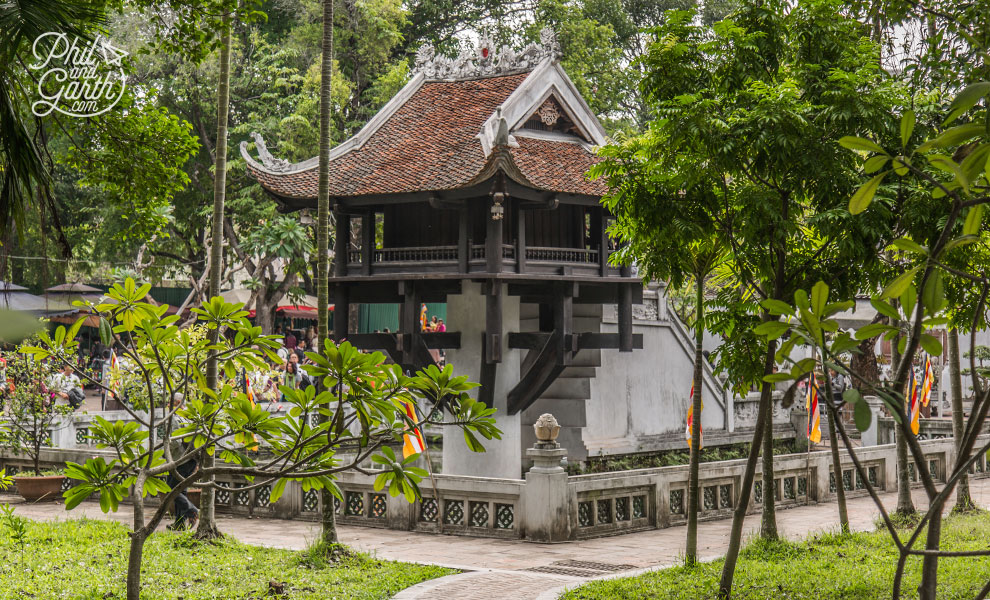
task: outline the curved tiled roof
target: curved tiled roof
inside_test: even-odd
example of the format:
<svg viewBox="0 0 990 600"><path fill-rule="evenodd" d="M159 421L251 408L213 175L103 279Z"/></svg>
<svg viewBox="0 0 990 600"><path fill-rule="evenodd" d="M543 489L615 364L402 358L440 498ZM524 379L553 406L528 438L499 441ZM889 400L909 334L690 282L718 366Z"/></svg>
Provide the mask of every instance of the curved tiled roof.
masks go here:
<svg viewBox="0 0 990 600"><path fill-rule="evenodd" d="M425 82L360 145L331 159L331 196L353 196L449 190L465 186L482 171L488 161L478 136L484 124L530 74L526 73L467 80ZM527 138L519 136L510 151L511 158L531 183L542 190L599 196L604 193L604 183L587 181L584 174L597 159L583 144L566 141ZM316 200L318 185L318 165L315 159L301 163L288 172L277 172L268 169L246 156L248 171L267 190L277 197L301 201Z"/></svg>

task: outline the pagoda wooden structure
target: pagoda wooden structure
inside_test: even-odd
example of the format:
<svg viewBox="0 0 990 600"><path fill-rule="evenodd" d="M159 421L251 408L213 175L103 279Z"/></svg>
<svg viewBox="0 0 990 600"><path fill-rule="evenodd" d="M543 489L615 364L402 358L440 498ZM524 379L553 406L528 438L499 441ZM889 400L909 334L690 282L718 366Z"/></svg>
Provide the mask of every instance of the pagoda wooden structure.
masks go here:
<svg viewBox="0 0 990 600"><path fill-rule="evenodd" d="M333 337L366 349L378 349L411 370L433 363L430 349L445 349L454 369L479 381L478 399L498 408L506 444L516 444L499 466L460 463L444 449L445 471L518 475L523 440L521 416L584 349L630 351L643 343L632 331L632 304L642 301L642 282L627 269L608 264L613 245L606 232L611 215L599 204L606 186L584 175L597 160L593 148L607 142L605 132L560 65L558 45L553 35L544 31L541 44L533 44L521 51L497 50L485 39L456 58L438 57L428 45L418 52L414 77L363 129L331 151L330 185L336 227L330 292L336 315L347 315L352 303L399 303L400 323L398 332L362 334L348 329L348 318L335 318ZM254 135L259 161L251 156L247 143L240 144L248 169L285 212L316 208L318 157L294 165L270 156L260 136ZM575 306L617 304L618 334L576 327ZM445 333L422 332L418 316L423 302L448 302L449 331Z"/></svg>

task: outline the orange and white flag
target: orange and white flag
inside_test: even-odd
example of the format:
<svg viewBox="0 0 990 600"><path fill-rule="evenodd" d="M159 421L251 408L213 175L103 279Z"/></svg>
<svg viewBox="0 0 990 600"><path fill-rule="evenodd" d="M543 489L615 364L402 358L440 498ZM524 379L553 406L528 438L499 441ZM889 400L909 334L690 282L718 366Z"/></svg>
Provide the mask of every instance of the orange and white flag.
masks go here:
<svg viewBox="0 0 990 600"><path fill-rule="evenodd" d="M689 404L686 423L686 439L690 448L692 437L693 415L694 384L692 384L691 391L689 395ZM700 450L703 446L703 433L701 429L701 424L699 421L699 440L698 447ZM703 399L702 401L701 408L703 413Z"/></svg>
<svg viewBox="0 0 990 600"><path fill-rule="evenodd" d="M908 386L908 391L906 397L906 402L910 419L910 424L912 432L916 435L919 433L920 425L919 421L921 404L920 400L919 387L917 379L912 371L910 380Z"/></svg>
<svg viewBox="0 0 990 600"><path fill-rule="evenodd" d="M808 413L807 435L809 440L814 443L819 443L821 439L819 404L819 393L815 375L812 373L809 382L806 401L806 406Z"/></svg>
<svg viewBox="0 0 990 600"><path fill-rule="evenodd" d="M930 356L926 355L924 366L924 371L921 386L921 396L920 400L922 406L928 406L930 401L931 392L934 381L934 375L932 366Z"/></svg>
<svg viewBox="0 0 990 600"><path fill-rule="evenodd" d="M418 425L418 418L413 403L408 401L403 401L406 417L415 425L411 430L407 422L405 429L408 432L403 435L403 457L407 458L410 456L424 452L426 448L426 444L421 432L421 428Z"/></svg>

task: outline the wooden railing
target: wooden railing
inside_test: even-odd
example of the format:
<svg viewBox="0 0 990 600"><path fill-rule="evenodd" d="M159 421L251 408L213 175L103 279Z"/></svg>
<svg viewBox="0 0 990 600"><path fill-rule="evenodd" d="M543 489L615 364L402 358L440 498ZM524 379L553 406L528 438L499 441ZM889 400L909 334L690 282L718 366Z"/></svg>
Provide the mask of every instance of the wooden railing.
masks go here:
<svg viewBox="0 0 990 600"><path fill-rule="evenodd" d="M565 263L588 264L597 264L599 260L599 250L589 249L563 248L547 247L526 247L526 259L533 261L541 261Z"/></svg>

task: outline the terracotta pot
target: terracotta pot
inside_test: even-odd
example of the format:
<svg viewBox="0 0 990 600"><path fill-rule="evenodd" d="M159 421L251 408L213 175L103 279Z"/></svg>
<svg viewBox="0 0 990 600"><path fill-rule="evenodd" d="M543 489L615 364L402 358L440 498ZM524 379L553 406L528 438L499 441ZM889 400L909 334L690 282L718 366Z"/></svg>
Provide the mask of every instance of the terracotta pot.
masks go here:
<svg viewBox="0 0 990 600"><path fill-rule="evenodd" d="M27 501L31 502L46 501L54 501L62 499L62 484L65 479L65 475L54 475L52 476L16 476L12 478L17 488L18 493Z"/></svg>

